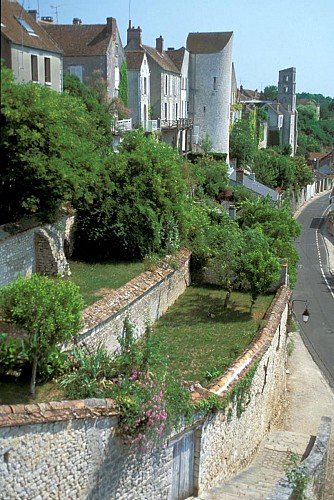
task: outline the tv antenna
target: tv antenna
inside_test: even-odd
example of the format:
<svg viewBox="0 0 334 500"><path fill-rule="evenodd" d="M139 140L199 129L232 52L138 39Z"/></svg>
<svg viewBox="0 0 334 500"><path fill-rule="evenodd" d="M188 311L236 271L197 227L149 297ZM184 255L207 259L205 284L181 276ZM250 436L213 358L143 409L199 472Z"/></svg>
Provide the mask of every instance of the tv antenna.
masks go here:
<svg viewBox="0 0 334 500"><path fill-rule="evenodd" d="M131 0L129 0L129 22L131 19Z"/></svg>
<svg viewBox="0 0 334 500"><path fill-rule="evenodd" d="M58 10L61 5L51 5L50 7L55 10L56 20L57 25L58 23L58 16L59 10Z"/></svg>

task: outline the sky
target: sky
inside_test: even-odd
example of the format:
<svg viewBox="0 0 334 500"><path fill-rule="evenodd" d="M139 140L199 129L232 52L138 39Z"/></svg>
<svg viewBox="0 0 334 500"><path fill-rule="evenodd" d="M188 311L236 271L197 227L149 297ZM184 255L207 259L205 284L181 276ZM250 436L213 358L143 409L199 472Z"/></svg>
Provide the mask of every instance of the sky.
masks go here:
<svg viewBox="0 0 334 500"><path fill-rule="evenodd" d="M126 34L130 17L133 26L142 28L142 40L144 44L155 47L155 39L161 35L164 39L164 48L185 46L188 32L198 32L233 31L233 56L238 86L243 85L244 88L263 90L266 85L277 85L279 70L292 67L296 67L296 91L322 94L326 96L334 97L334 0L135 0L19 0L26 10L35 8L40 16L53 16L55 22L62 24L71 24L74 17L81 19L83 24L105 24L108 16L116 19L123 46L126 46Z"/></svg>

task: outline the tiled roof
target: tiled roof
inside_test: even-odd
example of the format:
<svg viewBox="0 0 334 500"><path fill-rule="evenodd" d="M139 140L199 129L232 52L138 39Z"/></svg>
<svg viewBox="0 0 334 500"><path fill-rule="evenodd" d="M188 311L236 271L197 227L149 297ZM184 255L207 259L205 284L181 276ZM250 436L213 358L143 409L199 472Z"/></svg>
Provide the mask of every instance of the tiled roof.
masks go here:
<svg viewBox="0 0 334 500"><path fill-rule="evenodd" d="M143 46L148 56L150 56L162 69L179 74L179 70L178 69L174 63L169 57L167 52L163 50L162 54L157 50L154 48L144 45Z"/></svg>
<svg viewBox="0 0 334 500"><path fill-rule="evenodd" d="M62 51L52 38L48 34L33 18L28 12L24 10L20 4L14 0L1 0L1 35L8 39L10 42L28 47L56 53L61 53ZM31 30L32 34L18 21L18 17L22 19L24 24Z"/></svg>
<svg viewBox="0 0 334 500"><path fill-rule="evenodd" d="M279 193L275 190L268 187L263 184L251 179L244 172L243 179L243 186L258 194L262 196L266 196L269 195L276 202L279 198ZM233 170L233 171L230 176L229 179L234 185L236 182L236 170Z"/></svg>
<svg viewBox="0 0 334 500"><path fill-rule="evenodd" d="M184 47L180 47L182 48L176 50L174 49L169 49L166 51L169 57L173 62L180 72L181 70L184 58L184 54L186 49Z"/></svg>
<svg viewBox="0 0 334 500"><path fill-rule="evenodd" d="M110 24L102 24L86 25L82 24L64 25L45 23L42 25L63 50L65 56L92 56L105 55L109 46L112 35L112 28Z"/></svg>
<svg viewBox="0 0 334 500"><path fill-rule="evenodd" d="M127 64L127 69L130 70L139 70L142 64L145 52L143 51L145 50L139 50L135 51L125 51Z"/></svg>
<svg viewBox="0 0 334 500"><path fill-rule="evenodd" d="M233 32L209 32L205 33L189 33L187 40L187 50L192 53L202 54L211 53L216 53L222 51L226 46L233 36Z"/></svg>

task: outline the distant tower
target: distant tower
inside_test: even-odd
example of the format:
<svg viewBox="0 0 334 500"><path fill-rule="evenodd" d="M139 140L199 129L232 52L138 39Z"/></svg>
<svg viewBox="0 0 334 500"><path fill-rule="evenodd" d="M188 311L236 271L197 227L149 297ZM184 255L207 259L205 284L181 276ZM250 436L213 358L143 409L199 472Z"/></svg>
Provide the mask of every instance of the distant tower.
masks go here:
<svg viewBox="0 0 334 500"><path fill-rule="evenodd" d="M278 101L282 104L287 107L289 111L296 112L296 69L293 67L279 71L278 92Z"/></svg>

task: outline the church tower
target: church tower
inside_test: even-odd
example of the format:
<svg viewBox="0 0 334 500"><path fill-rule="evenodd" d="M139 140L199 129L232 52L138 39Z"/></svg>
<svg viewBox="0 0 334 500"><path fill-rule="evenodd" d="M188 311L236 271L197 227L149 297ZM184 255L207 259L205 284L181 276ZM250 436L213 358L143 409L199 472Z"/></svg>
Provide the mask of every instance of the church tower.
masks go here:
<svg viewBox="0 0 334 500"><path fill-rule="evenodd" d="M279 71L278 92L278 101L285 106L286 106L289 111L296 112L296 69L293 67Z"/></svg>

